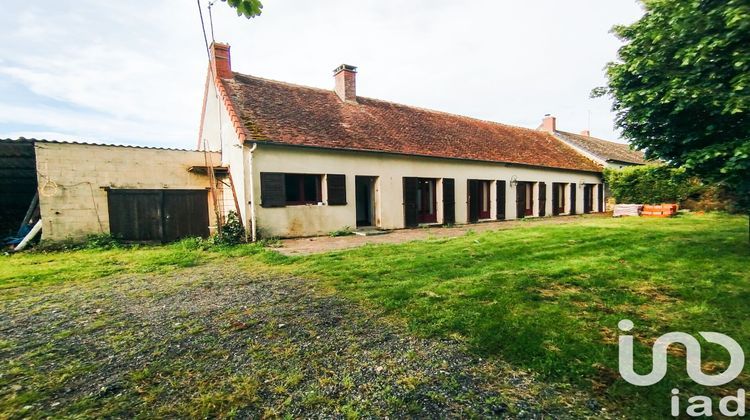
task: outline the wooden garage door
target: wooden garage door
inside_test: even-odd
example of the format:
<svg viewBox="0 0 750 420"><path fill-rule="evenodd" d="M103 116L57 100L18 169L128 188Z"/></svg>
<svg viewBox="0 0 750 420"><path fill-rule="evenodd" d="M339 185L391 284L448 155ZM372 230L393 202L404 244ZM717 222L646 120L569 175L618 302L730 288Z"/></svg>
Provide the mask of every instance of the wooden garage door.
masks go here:
<svg viewBox="0 0 750 420"><path fill-rule="evenodd" d="M187 237L207 237L209 233L208 200L206 190L151 190L129 189L113 189L108 192L110 227L111 234L124 240L169 242Z"/></svg>

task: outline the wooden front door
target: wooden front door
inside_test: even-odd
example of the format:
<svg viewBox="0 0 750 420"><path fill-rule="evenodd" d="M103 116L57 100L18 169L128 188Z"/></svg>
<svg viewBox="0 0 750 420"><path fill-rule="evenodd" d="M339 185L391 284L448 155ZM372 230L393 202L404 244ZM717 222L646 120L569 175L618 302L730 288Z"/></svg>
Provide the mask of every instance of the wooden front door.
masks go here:
<svg viewBox="0 0 750 420"><path fill-rule="evenodd" d="M529 182L524 183L525 193L525 201L524 212L525 216L533 216L533 207L534 203L533 196L533 183Z"/></svg>
<svg viewBox="0 0 750 420"><path fill-rule="evenodd" d="M517 218L522 218L528 216L533 216L533 207L534 203L533 196L533 182L525 182L519 181L516 186L516 198Z"/></svg>
<svg viewBox="0 0 750 420"><path fill-rule="evenodd" d="M565 183L553 183L552 196L553 201L552 206L553 215L559 215L565 213L566 198L565 193Z"/></svg>
<svg viewBox="0 0 750 420"><path fill-rule="evenodd" d="M490 181L480 181L480 186L479 190L480 194L480 204L479 219L488 219L491 217L490 208L491 210L490 201Z"/></svg>
<svg viewBox="0 0 750 420"><path fill-rule="evenodd" d="M437 223L436 185L436 180L434 179L419 178L417 188L417 221L420 223Z"/></svg>
<svg viewBox="0 0 750 420"><path fill-rule="evenodd" d="M469 219L470 222L476 222L481 219L488 219L491 217L490 208L490 181L482 180L468 180L468 197Z"/></svg>
<svg viewBox="0 0 750 420"><path fill-rule="evenodd" d="M591 213L593 209L593 185L587 183L584 187L584 198L583 196L584 204L584 213Z"/></svg>

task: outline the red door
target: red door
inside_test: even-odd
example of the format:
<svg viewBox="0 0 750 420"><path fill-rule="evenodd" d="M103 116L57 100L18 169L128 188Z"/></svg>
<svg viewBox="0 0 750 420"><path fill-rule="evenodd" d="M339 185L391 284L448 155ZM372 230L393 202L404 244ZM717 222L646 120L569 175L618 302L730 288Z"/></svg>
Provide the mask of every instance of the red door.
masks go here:
<svg viewBox="0 0 750 420"><path fill-rule="evenodd" d="M561 183L560 184L556 184L555 188L557 189L557 202L554 204L557 208L557 214L561 214L565 213L565 185Z"/></svg>
<svg viewBox="0 0 750 420"><path fill-rule="evenodd" d="M529 182L524 184L526 190L525 199L526 197L525 208L525 216L533 216L533 183Z"/></svg>
<svg viewBox="0 0 750 420"><path fill-rule="evenodd" d="M480 202L479 211L479 219L490 219L490 181L479 181L479 198Z"/></svg>
<svg viewBox="0 0 750 420"><path fill-rule="evenodd" d="M417 207L418 223L437 223L436 198L436 179L425 179L421 178L418 179L417 202Z"/></svg>

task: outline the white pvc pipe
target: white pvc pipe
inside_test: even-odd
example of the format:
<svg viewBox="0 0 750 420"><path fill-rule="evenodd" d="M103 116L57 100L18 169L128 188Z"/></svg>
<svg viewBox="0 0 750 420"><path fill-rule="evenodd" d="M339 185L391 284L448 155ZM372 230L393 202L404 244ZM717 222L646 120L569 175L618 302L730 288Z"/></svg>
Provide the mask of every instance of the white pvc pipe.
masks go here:
<svg viewBox="0 0 750 420"><path fill-rule="evenodd" d="M40 218L36 223L31 230L23 239L14 249L14 251L19 251L23 250L34 237L41 231L42 227L42 221Z"/></svg>

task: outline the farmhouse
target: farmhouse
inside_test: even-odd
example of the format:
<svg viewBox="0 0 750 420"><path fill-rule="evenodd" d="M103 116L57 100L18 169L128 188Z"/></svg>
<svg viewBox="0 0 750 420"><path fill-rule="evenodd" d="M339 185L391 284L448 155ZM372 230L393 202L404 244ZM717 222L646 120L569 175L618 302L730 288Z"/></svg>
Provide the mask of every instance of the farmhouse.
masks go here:
<svg viewBox="0 0 750 420"><path fill-rule="evenodd" d="M198 148L221 152L222 162L234 179L243 181L235 187L243 220L262 236L303 236L323 234L344 227L406 228L427 224L451 224L602 211L604 199L601 173L602 167L550 133L505 125L357 96L356 67L342 64L334 72L334 90L323 90L249 76L232 71L229 45L216 43L212 47L213 60L207 81Z"/></svg>
<svg viewBox="0 0 750 420"><path fill-rule="evenodd" d="M344 228L396 229L435 224L456 224L603 211L605 198L600 155L590 153L562 138L563 132L527 129L358 96L356 90L357 67L342 64L334 72L333 90L300 86L241 74L232 70L229 45L216 43L211 46L212 59L206 81L197 150L183 150L31 140L0 140L0 160L18 168L5 166L0 189L3 211L3 234L11 233L21 221L32 223L41 218L42 238L56 240L96 233L111 233L128 240L167 241L186 236L206 236L221 225L230 211L236 212L252 239L271 236L290 237L320 235Z"/></svg>

